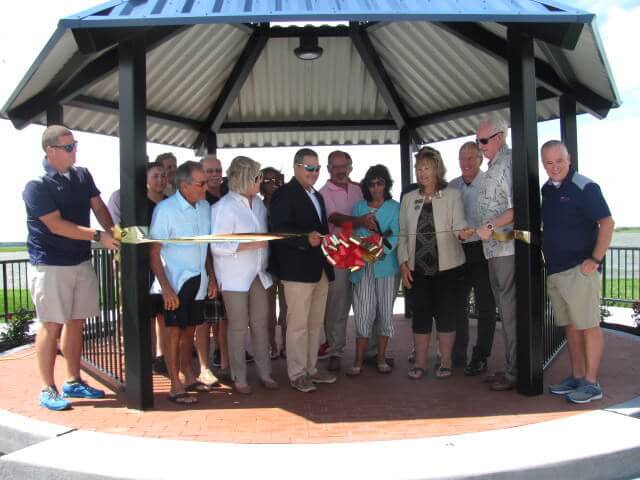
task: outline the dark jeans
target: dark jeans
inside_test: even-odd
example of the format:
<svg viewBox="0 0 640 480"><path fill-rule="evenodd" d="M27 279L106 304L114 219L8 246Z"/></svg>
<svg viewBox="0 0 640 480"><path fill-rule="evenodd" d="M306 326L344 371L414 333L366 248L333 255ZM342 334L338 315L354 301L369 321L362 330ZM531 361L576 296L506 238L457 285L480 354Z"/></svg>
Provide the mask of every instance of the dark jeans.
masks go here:
<svg viewBox="0 0 640 480"><path fill-rule="evenodd" d="M464 244L463 245L467 261L464 267L465 287L465 299L468 299L470 291L473 287L477 314L478 314L477 341L472 353L472 359L486 360L491 354L496 322L496 306L489 279L488 263L484 256L481 240ZM468 302L467 300L467 314L461 322L457 325L455 342L453 349L453 363L458 364L466 363L469 337Z"/></svg>

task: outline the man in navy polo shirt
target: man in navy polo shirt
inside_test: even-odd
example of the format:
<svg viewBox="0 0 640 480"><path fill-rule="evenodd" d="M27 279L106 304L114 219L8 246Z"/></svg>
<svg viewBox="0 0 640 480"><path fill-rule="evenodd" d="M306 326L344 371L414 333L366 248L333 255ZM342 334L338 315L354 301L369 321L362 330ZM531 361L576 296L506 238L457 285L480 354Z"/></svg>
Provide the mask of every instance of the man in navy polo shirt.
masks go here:
<svg viewBox="0 0 640 480"><path fill-rule="evenodd" d="M610 211L598 185L572 168L567 148L561 141L553 140L544 144L541 149L542 164L549 176L549 180L542 188L543 249L546 261L548 294L550 299L556 324L565 327L572 370L571 375L558 384L549 387L551 393L565 395L568 402L585 403L602 398L602 390L596 379L604 345L600 322L600 281L599 269L611 241L614 225Z"/></svg>
<svg viewBox="0 0 640 480"><path fill-rule="evenodd" d="M36 337L36 348L39 370L43 384L39 404L52 410L65 410L71 406L64 397L87 398L102 398L105 393L86 384L80 377L80 362L82 347L82 334L84 319L99 314L97 278L91 264L91 239L110 249L117 248L119 244L108 231L100 231L90 227L91 209L104 229L109 231L113 226L112 219L88 170L81 167L75 167L77 143L71 131L64 126L52 125L43 132L42 142L45 158L43 164L46 173L41 177L27 183L23 195L27 211L28 249L30 260L30 291L41 326ZM63 384L63 397L59 394L54 381L54 368L57 352L57 340L61 333L61 349L66 362L67 381Z"/></svg>

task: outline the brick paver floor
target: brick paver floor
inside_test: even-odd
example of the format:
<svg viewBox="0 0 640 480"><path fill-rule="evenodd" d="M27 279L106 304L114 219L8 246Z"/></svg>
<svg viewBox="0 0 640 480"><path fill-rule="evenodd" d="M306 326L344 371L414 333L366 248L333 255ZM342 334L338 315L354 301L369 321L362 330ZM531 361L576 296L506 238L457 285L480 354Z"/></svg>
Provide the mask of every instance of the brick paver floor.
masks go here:
<svg viewBox="0 0 640 480"><path fill-rule="evenodd" d="M632 337L610 332L606 333L606 348L600 376L605 395L602 401L580 406L568 404L563 398L547 394L533 397L522 396L515 392L489 392L481 377L465 377L460 369L448 380L436 380L430 371L428 377L419 381L407 379L407 354L410 336L410 321L398 316L396 320L396 337L392 339L390 353L397 363L392 374L384 375L369 367L358 377L350 378L343 373L352 360L352 347L343 361L343 369L334 385L320 385L316 393L304 394L292 390L287 383L285 359L274 360L274 378L281 383L281 389L274 392L260 388L252 365L249 379L254 389L251 395L238 395L227 385L199 395L199 404L189 407L177 406L166 399L168 381L163 377L154 377L155 409L143 412L125 409L123 398L110 392L104 400L73 400L74 409L64 412L50 412L37 405L38 378L35 355L28 355L33 349L14 354L22 359L0 360L0 408L29 417L78 429L151 437L222 442L257 443L316 443L403 439L457 434L507 428L565 417L623 402L640 395L640 342ZM568 370L568 356L565 348L545 372L545 386L563 379ZM503 356L501 332L497 329L494 351L490 364L493 369L500 367ZM63 360L59 359L56 369L56 379L60 385L64 378ZM349 346L353 345L352 319Z"/></svg>

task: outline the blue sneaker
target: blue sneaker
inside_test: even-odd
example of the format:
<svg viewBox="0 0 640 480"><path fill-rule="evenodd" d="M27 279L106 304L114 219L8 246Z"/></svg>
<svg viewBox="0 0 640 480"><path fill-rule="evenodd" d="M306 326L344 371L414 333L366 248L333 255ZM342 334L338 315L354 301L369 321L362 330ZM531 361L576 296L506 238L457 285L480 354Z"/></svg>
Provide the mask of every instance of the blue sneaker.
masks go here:
<svg viewBox="0 0 640 480"><path fill-rule="evenodd" d="M66 410L70 408L70 403L61 396L57 390L55 386L51 386L44 390L40 392L39 405L51 410L58 411Z"/></svg>
<svg viewBox="0 0 640 480"><path fill-rule="evenodd" d="M574 377L573 376L569 376L558 384L550 385L549 390L550 393L560 395L564 395L572 392L581 386L583 382L583 379Z"/></svg>
<svg viewBox="0 0 640 480"><path fill-rule="evenodd" d="M591 383L585 380L582 385L578 388L571 392L567 394L565 398L571 402L580 404L584 403L588 403L594 400L598 400L603 397L601 388L598 383Z"/></svg>
<svg viewBox="0 0 640 480"><path fill-rule="evenodd" d="M82 398L95 399L104 398L105 394L103 390L96 389L90 386L80 379L71 383L67 382L63 383L63 396L66 398Z"/></svg>

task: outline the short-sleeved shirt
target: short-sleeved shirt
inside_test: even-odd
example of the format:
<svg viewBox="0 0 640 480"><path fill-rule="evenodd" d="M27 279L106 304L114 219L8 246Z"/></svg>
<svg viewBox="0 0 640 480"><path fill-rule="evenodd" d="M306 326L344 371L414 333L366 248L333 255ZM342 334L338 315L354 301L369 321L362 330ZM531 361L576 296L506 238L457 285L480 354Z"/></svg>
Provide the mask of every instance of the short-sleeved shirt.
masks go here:
<svg viewBox="0 0 640 480"><path fill-rule="evenodd" d="M69 178L53 169L45 157L43 164L46 173L41 177L27 183L23 192L23 199L26 205L28 237L27 244L30 262L34 265L69 266L77 265L91 258L91 242L87 240L76 240L53 234L39 218L58 210L62 218L72 223L86 227L90 226L91 199L100 195L92 177L88 170L82 167L72 167L68 172Z"/></svg>
<svg viewBox="0 0 640 480"><path fill-rule="evenodd" d="M480 220L478 198L481 183L485 172L479 171L473 181L468 184L465 181L462 176L457 177L449 182L449 186L458 190L461 191L463 199L465 218L468 225L472 228L478 228L480 225ZM468 243L480 240L477 234L475 234L468 239L463 241L463 243Z"/></svg>
<svg viewBox="0 0 640 480"><path fill-rule="evenodd" d="M482 179L478 196L478 210L481 226L494 219L509 209L513 208L512 183L512 154L511 149L504 145L489 164L489 166ZM516 254L514 240L507 241L487 240L482 242L486 259L512 255ZM513 224L509 224L502 227L498 227L494 230L499 233L509 232L513 230Z"/></svg>
<svg viewBox="0 0 640 480"><path fill-rule="evenodd" d="M557 187L549 180L542 188L543 249L545 257L547 275L567 270L580 264L592 255L596 242L599 230L598 221L612 215L598 185L588 178L580 174L571 168L566 178Z"/></svg>
<svg viewBox="0 0 640 480"><path fill-rule="evenodd" d="M175 237L206 235L210 234L210 206L206 200L199 201L193 206L183 198L179 191L173 195L157 204L154 210L149 233L151 238L156 239L177 238ZM208 284L208 279L205 266L208 244L204 243L185 244L163 243L160 254L166 275L173 290L177 293L186 281L195 276L201 275L200 286L195 300L201 300L205 298ZM151 293L162 293L157 278L151 288Z"/></svg>
<svg viewBox="0 0 640 480"><path fill-rule="evenodd" d="M359 185L351 182L348 183L347 189L336 185L329 180L319 191L323 198L325 204L326 214L328 219L333 213L336 213L351 216L355 204L359 201L363 199L362 191ZM329 230L331 234L340 233L340 228L329 222Z"/></svg>

